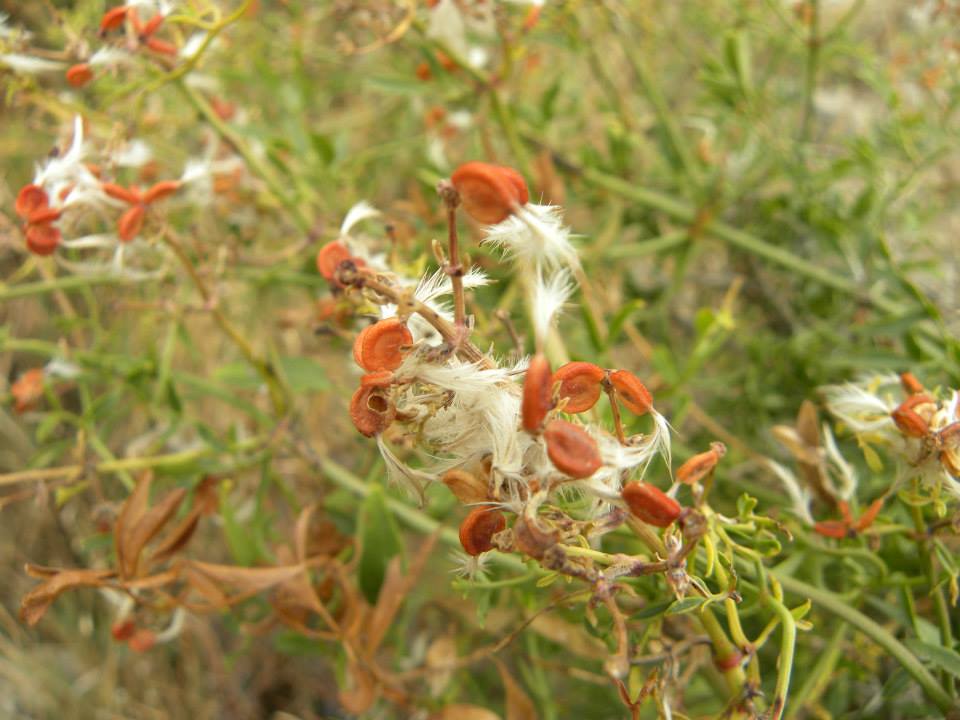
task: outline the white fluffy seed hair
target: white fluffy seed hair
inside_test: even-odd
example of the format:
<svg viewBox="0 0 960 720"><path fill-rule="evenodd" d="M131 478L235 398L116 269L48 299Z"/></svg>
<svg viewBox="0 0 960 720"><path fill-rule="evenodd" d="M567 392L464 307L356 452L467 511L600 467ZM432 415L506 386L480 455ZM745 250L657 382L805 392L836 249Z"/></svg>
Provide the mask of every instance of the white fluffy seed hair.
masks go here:
<svg viewBox="0 0 960 720"><path fill-rule="evenodd" d="M545 277L543 271L537 272L533 285L531 307L535 335L539 346L545 341L551 326L571 296L574 286L571 276L566 270L559 270Z"/></svg>
<svg viewBox="0 0 960 720"><path fill-rule="evenodd" d="M349 236L354 227L365 220L381 216L381 212L366 201L361 200L350 208L345 216L340 229L340 236Z"/></svg>
<svg viewBox="0 0 960 720"><path fill-rule="evenodd" d="M555 206L531 204L525 206L498 224L486 227L483 243L494 246L501 250L505 257L518 264L530 267L553 269L564 267L576 268L580 265L576 250L570 240L571 230L563 224L561 207Z"/></svg>
<svg viewBox="0 0 960 720"><path fill-rule="evenodd" d="M810 505L812 500L809 490L801 487L795 475L789 470L773 460L767 460L766 465L781 482L791 501L791 510L800 519L812 526L815 522L810 510Z"/></svg>
<svg viewBox="0 0 960 720"><path fill-rule="evenodd" d="M821 388L828 411L844 423L855 433L892 431L894 427L890 414L897 406L890 397L881 397L877 391L882 385L886 385L885 378L880 378L877 382L863 383L847 383L840 385L832 385Z"/></svg>

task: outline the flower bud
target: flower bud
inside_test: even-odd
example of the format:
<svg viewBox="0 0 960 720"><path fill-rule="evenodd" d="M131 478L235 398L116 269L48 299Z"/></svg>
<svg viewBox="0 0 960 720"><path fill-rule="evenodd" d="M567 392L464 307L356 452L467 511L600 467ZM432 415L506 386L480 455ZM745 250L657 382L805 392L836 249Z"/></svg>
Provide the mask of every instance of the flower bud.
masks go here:
<svg viewBox="0 0 960 720"><path fill-rule="evenodd" d="M569 477L579 479L590 477L601 467L602 461L596 441L581 427L565 420L553 420L547 424L544 433L548 456L556 468Z"/></svg>
<svg viewBox="0 0 960 720"><path fill-rule="evenodd" d="M632 513L644 522L648 524L663 528L670 526L680 516L682 508L678 502L653 485L641 482L632 482L624 486L621 495Z"/></svg>
<svg viewBox="0 0 960 720"><path fill-rule="evenodd" d="M570 362L560 367L553 375L553 384L559 383L559 397L567 401L562 411L572 414L581 413L593 407L601 395L601 383L605 375L604 370L596 365L586 362Z"/></svg>

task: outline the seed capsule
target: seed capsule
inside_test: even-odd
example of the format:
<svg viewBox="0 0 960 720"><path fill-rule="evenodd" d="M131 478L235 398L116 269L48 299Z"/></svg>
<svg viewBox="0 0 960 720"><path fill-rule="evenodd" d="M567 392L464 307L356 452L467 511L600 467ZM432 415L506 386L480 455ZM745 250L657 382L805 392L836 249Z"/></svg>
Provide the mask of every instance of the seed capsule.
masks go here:
<svg viewBox="0 0 960 720"><path fill-rule="evenodd" d="M459 537L462 546L469 555L476 556L493 548L492 539L495 534L505 529L506 521L502 513L495 509L484 507L477 507L471 511L460 526Z"/></svg>
<svg viewBox="0 0 960 720"><path fill-rule="evenodd" d="M350 407L350 416L357 430L366 437L372 437L384 431L392 422L395 416L395 407L389 398L382 389L374 387L360 387L352 397Z"/></svg>
<svg viewBox="0 0 960 720"><path fill-rule="evenodd" d="M552 420L547 424L544 433L548 456L556 468L569 477L579 479L590 477L601 467L602 461L596 441L581 427L565 420Z"/></svg>
<svg viewBox="0 0 960 720"><path fill-rule="evenodd" d="M899 377L902 389L909 395L912 395L925 393L925 389L920 381L910 372L902 372Z"/></svg>
<svg viewBox="0 0 960 720"><path fill-rule="evenodd" d="M392 372L388 370L383 370L364 375L361 379L361 388L371 387L378 388L385 388L391 385L394 377Z"/></svg>
<svg viewBox="0 0 960 720"><path fill-rule="evenodd" d="M67 70L65 76L68 83L74 87L81 87L90 82L93 78L93 72L89 64L85 63L80 63L72 66Z"/></svg>
<svg viewBox="0 0 960 720"><path fill-rule="evenodd" d="M559 383L559 398L568 400L562 411L573 414L580 413L593 407L601 395L601 383L605 374L603 369L591 363L585 362L570 362L560 367L554 374L552 380L553 384Z"/></svg>
<svg viewBox="0 0 960 720"><path fill-rule="evenodd" d="M711 449L695 455L682 464L676 474L676 479L681 482L692 485L697 483L713 471L719 461L726 454L726 446L722 443L716 442L711 444Z"/></svg>
<svg viewBox="0 0 960 720"><path fill-rule="evenodd" d="M922 405L934 405L933 399L924 394L914 394L907 398L891 413L891 417L901 433L910 437L922 438L927 436L929 432L929 422L914 409Z"/></svg>
<svg viewBox="0 0 960 720"><path fill-rule="evenodd" d="M101 35L118 28L123 24L129 10L127 6L123 5L111 9L104 13L101 20L99 30Z"/></svg>
<svg viewBox="0 0 960 720"><path fill-rule="evenodd" d="M503 221L513 213L515 208L527 202L528 194L526 184L522 176L513 169L481 162L468 162L458 167L451 176L451 181L458 192L464 208L469 215L479 222L486 224L496 224Z"/></svg>
<svg viewBox="0 0 960 720"><path fill-rule="evenodd" d="M670 526L680 516L682 508L678 502L653 485L641 482L634 482L626 484L622 491L622 497L633 514L646 523L663 528Z"/></svg>
<svg viewBox="0 0 960 720"><path fill-rule="evenodd" d="M120 218L117 225L118 235L122 242L128 242L136 238L142 229L144 223L146 210L143 205L137 204L126 211Z"/></svg>
<svg viewBox="0 0 960 720"><path fill-rule="evenodd" d="M335 282L335 274L341 262L350 259L351 255L345 244L338 240L325 244L320 250L316 258L316 264L319 272L325 279L331 282Z"/></svg>
<svg viewBox="0 0 960 720"><path fill-rule="evenodd" d="M354 345L354 358L358 365L370 372L385 370L394 370L402 364L403 360L402 349L412 344L412 335L405 325L396 318L388 318L365 328L358 336Z"/></svg>
<svg viewBox="0 0 960 720"><path fill-rule="evenodd" d="M617 391L617 395L623 404L637 415L642 415L652 410L653 400L652 395L638 378L632 373L626 370L618 370L610 374L610 382Z"/></svg>
<svg viewBox="0 0 960 720"><path fill-rule="evenodd" d="M548 361L544 355L538 353L531 359L524 381L521 411L523 428L527 431L533 433L538 431L552 406L552 376Z"/></svg>
<svg viewBox="0 0 960 720"><path fill-rule="evenodd" d="M61 240L62 236L60 230L49 224L42 224L40 225L30 225L25 231L26 244L29 250L33 253L40 256L49 256L55 251Z"/></svg>
<svg viewBox="0 0 960 720"><path fill-rule="evenodd" d="M21 217L26 220L33 214L39 211L47 209L49 204L49 199L47 194L41 187L31 184L24 186L19 192L15 204L15 212Z"/></svg>
<svg viewBox="0 0 960 720"><path fill-rule="evenodd" d="M150 187L144 194L143 201L146 205L167 197L177 192L181 186L181 182L176 180L169 180L159 182Z"/></svg>

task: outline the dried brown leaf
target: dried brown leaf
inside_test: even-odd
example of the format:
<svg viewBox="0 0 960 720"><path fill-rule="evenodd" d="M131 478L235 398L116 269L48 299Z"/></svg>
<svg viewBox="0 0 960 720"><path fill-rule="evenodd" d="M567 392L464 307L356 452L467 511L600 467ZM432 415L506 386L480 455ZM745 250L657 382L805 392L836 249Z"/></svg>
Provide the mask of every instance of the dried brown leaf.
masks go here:
<svg viewBox="0 0 960 720"><path fill-rule="evenodd" d="M501 720L499 715L487 709L480 706L465 704L451 704L430 716L430 720Z"/></svg>
<svg viewBox="0 0 960 720"><path fill-rule="evenodd" d="M121 571L130 565L124 552L129 545L129 536L147 510L153 475L151 470L147 470L140 476L134 489L122 506L118 514L114 528L114 539L117 562Z"/></svg>
<svg viewBox="0 0 960 720"><path fill-rule="evenodd" d="M347 668L347 675L351 684L351 688L339 691L339 699L342 706L350 713L356 715L362 715L372 706L377 696L377 688L375 680L371 673L360 666L355 660L351 660Z"/></svg>
<svg viewBox="0 0 960 720"><path fill-rule="evenodd" d="M820 447L820 431L817 411L814 403L809 400L804 400L799 408L796 424L796 429L798 434L805 444L811 447Z"/></svg>
<svg viewBox="0 0 960 720"><path fill-rule="evenodd" d="M57 597L68 590L84 587L100 587L117 574L112 570L72 569L64 569L53 575L46 575L46 580L27 594L21 601L20 616L28 625L35 625L43 616ZM47 572L47 569L28 565L26 568L27 572L36 576L35 571Z"/></svg>
<svg viewBox="0 0 960 720"><path fill-rule="evenodd" d="M186 496L186 489L178 488L169 493L155 505L145 512L138 522L128 526L123 538L123 553L125 564L120 569L123 577L135 577L138 573L140 556L145 546L154 538L173 516Z"/></svg>
<svg viewBox="0 0 960 720"><path fill-rule="evenodd" d="M507 720L537 720L538 716L533 702L524 690L516 681L501 661L497 660L496 663L505 689L506 697L505 703Z"/></svg>

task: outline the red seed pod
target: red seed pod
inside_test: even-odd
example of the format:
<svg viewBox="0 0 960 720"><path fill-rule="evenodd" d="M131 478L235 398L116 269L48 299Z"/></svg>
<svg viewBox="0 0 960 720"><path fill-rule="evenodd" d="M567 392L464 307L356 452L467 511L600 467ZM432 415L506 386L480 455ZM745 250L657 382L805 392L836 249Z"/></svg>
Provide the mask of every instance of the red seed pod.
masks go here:
<svg viewBox="0 0 960 720"><path fill-rule="evenodd" d="M94 77L92 69L88 63L80 63L72 66L67 70L65 76L68 83L74 87L82 87L91 81Z"/></svg>
<svg viewBox="0 0 960 720"><path fill-rule="evenodd" d="M533 433L539 430L545 418L552 407L552 376L548 360L544 355L538 353L531 360L526 373L523 389L521 412L522 427L527 431Z"/></svg>
<svg viewBox="0 0 960 720"><path fill-rule="evenodd" d="M32 212L27 219L28 224L35 225L40 225L52 222L60 218L62 210L46 207Z"/></svg>
<svg viewBox="0 0 960 720"><path fill-rule="evenodd" d="M579 479L590 477L601 467L602 463L597 443L583 428L568 421L554 419L547 424L544 433L549 458L556 468L569 477Z"/></svg>
<svg viewBox="0 0 960 720"><path fill-rule="evenodd" d="M425 82L430 80L432 77L432 72L429 63L425 61L419 63L415 69L415 74L418 79Z"/></svg>
<svg viewBox="0 0 960 720"><path fill-rule="evenodd" d="M99 30L100 34L104 34L112 30L118 29L123 23L128 14L129 8L125 6L120 6L111 9L104 13L101 19Z"/></svg>
<svg viewBox="0 0 960 720"><path fill-rule="evenodd" d="M601 383L605 375L604 370L596 365L586 362L570 362L560 367L553 375L552 384L559 384L559 398L568 400L562 411L573 414L580 413L593 407L601 395Z"/></svg>
<svg viewBox="0 0 960 720"><path fill-rule="evenodd" d="M451 181L458 192L465 211L477 221L486 224L495 224L503 221L513 213L515 208L527 201L528 195L525 182L522 177L512 169L481 162L468 162L458 167L451 176Z"/></svg>
<svg viewBox="0 0 960 720"><path fill-rule="evenodd" d="M108 182L102 182L100 186L104 193L110 197L132 205L140 203L142 199L139 191L135 188L125 188L117 184Z"/></svg>
<svg viewBox="0 0 960 720"><path fill-rule="evenodd" d="M394 377L393 372L389 370L383 370L364 375L361 379L361 388L371 387L376 388L384 388L388 387L392 384Z"/></svg>
<svg viewBox="0 0 960 720"><path fill-rule="evenodd" d="M149 37L145 42L146 47L159 54L174 56L178 53L178 48L173 44L163 40L153 37Z"/></svg>
<svg viewBox="0 0 960 720"><path fill-rule="evenodd" d="M412 336L408 328L396 318L388 318L365 328L358 336L354 345L354 359L361 367L370 372L385 370L395 370L403 363L403 354L402 349L412 344Z"/></svg>
<svg viewBox="0 0 960 720"><path fill-rule="evenodd" d="M59 229L49 224L42 224L38 225L31 225L27 227L25 232L26 244L29 250L33 253L40 256L48 256L54 253L62 238L61 233Z"/></svg>
<svg viewBox="0 0 960 720"><path fill-rule="evenodd" d="M126 641L132 637L136 630L135 624L132 620L128 619L124 621L115 623L111 626L111 634L114 640L119 641Z"/></svg>
<svg viewBox="0 0 960 720"><path fill-rule="evenodd" d="M856 531L861 532L869 528L875 520L883 506L885 498L881 496L872 502L859 518L855 525Z"/></svg>
<svg viewBox="0 0 960 720"><path fill-rule="evenodd" d="M327 243L323 246L318 253L316 260L316 264L319 272L325 279L331 282L336 282L335 278L336 272L342 262L351 258L351 254L345 244L338 240Z"/></svg>
<svg viewBox="0 0 960 720"><path fill-rule="evenodd" d="M14 401L14 410L18 415L34 408L43 396L45 375L42 368L33 368L23 373L10 387L10 393Z"/></svg>
<svg viewBox="0 0 960 720"><path fill-rule="evenodd" d="M177 180L169 180L159 182L150 187L143 195L143 203L148 204L167 197L177 192L181 186L181 182Z"/></svg>
<svg viewBox="0 0 960 720"><path fill-rule="evenodd" d="M350 407L350 415L353 422L358 431L365 436L372 437L384 431L392 422L395 416L395 407L389 397L382 389L374 387L360 387L352 397Z"/></svg>
<svg viewBox="0 0 960 720"><path fill-rule="evenodd" d="M929 433L929 422L913 409L921 405L934 404L933 399L924 394L914 394L909 397L891 412L891 417L901 433L910 437L921 438L926 437Z"/></svg>
<svg viewBox="0 0 960 720"><path fill-rule="evenodd" d="M136 652L140 653L147 652L155 646L156 642L156 634L152 630L140 628L136 630L127 642L129 647Z"/></svg>
<svg viewBox="0 0 960 720"><path fill-rule="evenodd" d="M469 555L476 556L493 548L492 539L495 534L505 529L506 521L502 513L495 509L486 507L478 507L473 509L461 524L459 534L460 542L464 549Z"/></svg>
<svg viewBox="0 0 960 720"><path fill-rule="evenodd" d="M682 508L678 502L653 485L641 482L631 482L623 487L622 496L632 513L637 517L648 524L663 528L670 526L680 516Z"/></svg>
<svg viewBox="0 0 960 720"><path fill-rule="evenodd" d="M817 521L814 526L814 531L822 536L837 539L845 539L850 533L850 528L846 522L837 520Z"/></svg>
<svg viewBox="0 0 960 720"><path fill-rule="evenodd" d="M676 479L680 482L691 485L699 482L710 473L711 473L726 452L726 447L723 443L713 442L710 450L695 455L681 465L676 474Z"/></svg>
<svg viewBox="0 0 960 720"><path fill-rule="evenodd" d="M163 15L157 12L153 17L144 24L139 30L140 37L145 39L153 34L158 30L164 19Z"/></svg>
<svg viewBox="0 0 960 720"><path fill-rule="evenodd" d="M40 187L36 185L30 184L23 187L19 192L14 207L17 214L24 219L29 220L30 216L39 211L46 210L49 206L49 199L47 193Z"/></svg>
<svg viewBox="0 0 960 720"><path fill-rule="evenodd" d="M146 210L143 205L138 204L128 209L119 219L117 226L118 236L122 242L129 242L136 238L142 229L144 223Z"/></svg>
<svg viewBox="0 0 960 720"><path fill-rule="evenodd" d="M925 389L921 382L910 372L902 372L899 377L902 389L909 395L912 395L925 393Z"/></svg>
<svg viewBox="0 0 960 720"><path fill-rule="evenodd" d="M625 406L637 415L642 415L650 411L653 405L653 399L651 394L639 379L632 373L626 370L618 370L610 374L610 382L616 390L619 398Z"/></svg>

